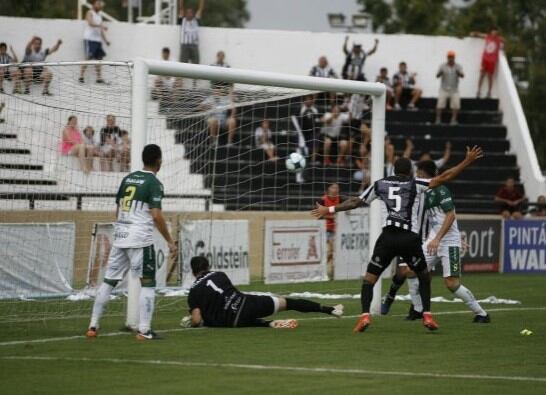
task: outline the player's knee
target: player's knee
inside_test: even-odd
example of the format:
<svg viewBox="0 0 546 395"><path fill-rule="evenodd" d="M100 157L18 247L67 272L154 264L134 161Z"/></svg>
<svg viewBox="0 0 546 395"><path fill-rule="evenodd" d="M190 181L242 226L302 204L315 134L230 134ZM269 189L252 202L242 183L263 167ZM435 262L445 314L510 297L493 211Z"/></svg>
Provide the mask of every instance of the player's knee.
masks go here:
<svg viewBox="0 0 546 395"><path fill-rule="evenodd" d="M119 280L113 279L104 278L103 282L113 287L114 288L118 284Z"/></svg>
<svg viewBox="0 0 546 395"><path fill-rule="evenodd" d="M455 277L446 277L444 280L444 282L447 288L452 292L454 292L459 288L460 284L459 278Z"/></svg>
<svg viewBox="0 0 546 395"><path fill-rule="evenodd" d="M378 276L368 272L369 273L366 273L363 279L364 284L365 283L374 284L377 282Z"/></svg>

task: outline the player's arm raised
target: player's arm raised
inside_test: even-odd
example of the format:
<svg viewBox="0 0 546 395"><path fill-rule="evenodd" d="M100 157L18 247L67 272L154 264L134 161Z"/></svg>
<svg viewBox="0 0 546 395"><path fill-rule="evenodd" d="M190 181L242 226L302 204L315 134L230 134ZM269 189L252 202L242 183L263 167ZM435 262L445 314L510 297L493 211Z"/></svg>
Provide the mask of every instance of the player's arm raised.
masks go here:
<svg viewBox="0 0 546 395"><path fill-rule="evenodd" d="M480 158L484 156L483 151L481 147L475 146L471 149L468 145L466 148L466 155L465 159L455 166L446 170L446 171L430 180L429 187L433 188L437 186L442 185L455 178L467 167L475 161Z"/></svg>

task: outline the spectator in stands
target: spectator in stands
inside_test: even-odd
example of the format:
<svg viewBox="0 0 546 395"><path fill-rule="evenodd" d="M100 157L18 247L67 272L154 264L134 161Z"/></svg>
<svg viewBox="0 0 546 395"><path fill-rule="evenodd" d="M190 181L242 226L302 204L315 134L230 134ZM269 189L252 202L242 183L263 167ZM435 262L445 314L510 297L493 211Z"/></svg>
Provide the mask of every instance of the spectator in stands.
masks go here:
<svg viewBox="0 0 546 395"><path fill-rule="evenodd" d="M110 43L106 37L105 33L107 29L103 22L103 15L102 10L104 6L104 2L100 0L94 0L92 3L92 8L87 11L85 19L86 19L84 30L84 44L86 60L102 60L106 54L103 49L102 44L103 40L108 47ZM105 82L102 78L100 65L95 65L96 75L96 83L102 84ZM84 76L87 65L82 65L79 80L80 83L84 83Z"/></svg>
<svg viewBox="0 0 546 395"><path fill-rule="evenodd" d="M211 66L221 67L230 68L230 66L229 64L225 62L225 52L221 50L219 51L218 51L216 55L216 59L215 63L212 63Z"/></svg>
<svg viewBox="0 0 546 395"><path fill-rule="evenodd" d="M310 76L324 78L339 78L335 72L332 67L330 67L326 56L322 56L318 58L318 63L312 67L309 73ZM329 97L331 104L335 104L336 96L336 92L330 92L329 94L325 93L321 94L325 97Z"/></svg>
<svg viewBox="0 0 546 395"><path fill-rule="evenodd" d="M333 278L334 267L334 263L333 259L335 242L336 222L335 214L330 214L325 216L327 236L327 256L328 274L330 278ZM342 200L339 194L339 186L336 182L329 185L326 192L318 203L323 206L328 207L335 206L341 203Z"/></svg>
<svg viewBox="0 0 546 395"><path fill-rule="evenodd" d="M411 160L414 167L414 172L416 172L416 166L419 161L433 161L438 169L443 168L450 158L451 154L452 146L451 142L448 141L445 143L443 155L442 157L437 159L433 159L430 152L426 151L422 152L417 162L411 159L412 154L415 147L413 142L410 138L406 139L406 144L404 152L402 156Z"/></svg>
<svg viewBox="0 0 546 395"><path fill-rule="evenodd" d="M116 156L118 141L120 137L120 128L116 124L115 115L109 114L106 117L106 125L100 131L100 145L101 167L101 171L113 171L113 161Z"/></svg>
<svg viewBox="0 0 546 395"><path fill-rule="evenodd" d="M154 84L151 95L153 101L170 95L175 85L175 78L167 76L156 76L154 80ZM161 53L161 60L166 61L170 61L170 49L167 47L163 47Z"/></svg>
<svg viewBox="0 0 546 395"><path fill-rule="evenodd" d="M308 152L311 158L311 164L316 165L318 164L317 157L320 147L321 142L319 133L317 133L320 120L319 112L315 105L315 96L312 94L305 96L300 112L300 124Z"/></svg>
<svg viewBox="0 0 546 395"><path fill-rule="evenodd" d="M447 61L440 66L436 76L437 78L441 78L441 82L436 109L436 118L435 123L440 125L442 110L446 108L448 98L450 103L450 107L452 114L450 124L455 126L457 123L457 118L460 107L460 99L458 87L459 83L459 78L464 78L463 69L461 65L455 62L455 52L450 50L447 54Z"/></svg>
<svg viewBox="0 0 546 395"><path fill-rule="evenodd" d="M212 143L217 144L221 129L227 129L228 134L227 145L229 146L233 145L233 143L236 131L236 109L232 101L230 93L221 88L213 89L213 94L207 98L201 103L200 108L204 111L209 110L208 127Z"/></svg>
<svg viewBox="0 0 546 395"><path fill-rule="evenodd" d="M99 146L95 138L95 132L92 126L86 126L83 131L83 142L85 145L87 150L87 154L88 167L90 171L94 171L93 164L93 157L100 157L100 153Z"/></svg>
<svg viewBox="0 0 546 395"><path fill-rule="evenodd" d="M321 56L318 60L318 64L312 67L310 71L309 75L314 77L331 78L339 78L335 72L332 67L330 67L326 56Z"/></svg>
<svg viewBox="0 0 546 395"><path fill-rule="evenodd" d="M362 45L354 43L351 51L349 51L347 46L349 37L346 35L343 47L343 51L346 57L342 72L343 79L358 80L366 81L363 69L364 69L364 64L367 57L373 54L377 51L379 40L377 39L374 40L374 46L371 50L367 52L362 49Z"/></svg>
<svg viewBox="0 0 546 395"><path fill-rule="evenodd" d="M272 141L272 133L270 127L270 122L268 119L264 119L259 127L255 131L255 143L257 148L261 148L265 153L269 161L270 160L277 160L279 159L276 153L276 149Z"/></svg>
<svg viewBox="0 0 546 395"><path fill-rule="evenodd" d="M229 64L225 62L225 55L224 51L218 51L216 55L216 62L211 64L211 66L227 68L231 68ZM232 85L231 83L222 81L211 81L211 87L212 89L219 88L229 89Z"/></svg>
<svg viewBox="0 0 546 395"><path fill-rule="evenodd" d="M532 217L542 217L540 218L546 217L546 196L542 195L541 195L537 197L537 202L533 204L530 204L531 208L529 211L529 215Z"/></svg>
<svg viewBox="0 0 546 395"><path fill-rule="evenodd" d="M21 73L19 67L8 67L0 70L0 94L4 94L3 81L6 80L11 80L13 84L13 94L22 93L21 86ZM11 57L7 52L7 44L1 41L0 46L0 65L15 63L18 63L18 59L12 47L10 45Z"/></svg>
<svg viewBox="0 0 546 395"><path fill-rule="evenodd" d="M129 134L127 130L120 130L120 137L117 144L117 152L116 154L119 165L119 172L128 172L130 169L130 141Z"/></svg>
<svg viewBox="0 0 546 395"><path fill-rule="evenodd" d="M422 94L422 90L416 87L416 73L409 73L407 69L407 64L404 62L399 62L399 71L393 75L393 79L394 99L395 103L394 110L401 110L400 102L403 96L409 96L410 101L407 107L408 110L416 110L416 104Z"/></svg>
<svg viewBox="0 0 546 395"><path fill-rule="evenodd" d="M185 8L184 0L180 0L179 5L179 15L178 22L181 26L181 37L180 58L180 62L198 64L200 63L199 50L199 27L203 12L205 1L203 0L199 0L199 4L197 12L194 15L194 10L191 8Z"/></svg>
<svg viewBox="0 0 546 395"><path fill-rule="evenodd" d="M480 99L482 83L487 74L488 82L487 98L491 97L492 82L498 61L500 51L504 45L504 38L499 33L497 27L492 27L489 33L471 32L470 37L479 37L485 39L485 44L482 56L481 67L477 93L476 97Z"/></svg>
<svg viewBox="0 0 546 395"><path fill-rule="evenodd" d="M69 116L67 124L63 130L61 144L61 154L67 156L74 156L78 157L80 164L80 168L86 175L92 170L89 166L89 161L88 159L92 152L88 150L84 142L80 131L78 128L78 124L77 117L72 115L73 116Z"/></svg>
<svg viewBox="0 0 546 395"><path fill-rule="evenodd" d="M371 143L371 130L365 122L362 122L360 129L360 136L359 155L355 163L358 170L353 174L353 178L357 181L361 181L361 185L358 191L363 191L370 182L370 170L369 163L370 159Z"/></svg>
<svg viewBox="0 0 546 395"><path fill-rule="evenodd" d="M388 75L388 70L385 66L380 69L380 73L376 78L376 82L383 83L386 87L386 110L392 110L393 89L392 84Z"/></svg>
<svg viewBox="0 0 546 395"><path fill-rule="evenodd" d="M384 176L386 177L394 175L394 163L398 158L395 153L395 148L391 141L389 137L385 137L385 155Z"/></svg>
<svg viewBox="0 0 546 395"><path fill-rule="evenodd" d="M324 114L322 121L324 125L321 132L324 136L324 165L328 166L333 164L330 158L330 154L333 143L336 142L337 146L338 155L336 164L341 166L345 165L345 155L347 154L349 143L348 134L342 129L350 120L350 113L341 113L339 106L333 105L330 112Z"/></svg>
<svg viewBox="0 0 546 395"><path fill-rule="evenodd" d="M49 87L52 77L52 73L45 67L43 66L23 65L24 93L26 94L30 94L30 86L32 82L43 83L43 89L42 94L50 96ZM46 58L58 50L63 41L59 39L55 45L50 48L42 49L42 40L40 37L34 36L29 42L26 47L23 62L28 63L34 63L45 62Z"/></svg>
<svg viewBox="0 0 546 395"><path fill-rule="evenodd" d="M495 196L495 200L499 205L501 214L504 219L522 219L522 204L526 199L523 193L516 187L514 177L508 177L504 185L497 192Z"/></svg>

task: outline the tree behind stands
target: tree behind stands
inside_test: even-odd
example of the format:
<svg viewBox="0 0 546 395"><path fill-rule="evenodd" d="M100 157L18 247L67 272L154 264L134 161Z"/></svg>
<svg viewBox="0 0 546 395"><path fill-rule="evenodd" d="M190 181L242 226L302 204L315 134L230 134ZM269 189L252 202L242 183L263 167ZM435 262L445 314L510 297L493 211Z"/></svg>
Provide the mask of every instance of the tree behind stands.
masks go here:
<svg viewBox="0 0 546 395"><path fill-rule="evenodd" d="M396 0L392 1L358 0L364 11L370 14L374 31L381 31L387 33L407 33L411 34L467 36L470 31L488 31L493 26L498 26L506 41L506 51L508 59L515 56L521 56L527 58L529 81L529 89L520 95L542 169L546 168L546 139L539 137L546 128L546 114L543 110L543 104L546 100L546 25L543 1L509 0L500 3L494 0L478 0L465 7L448 7L449 1L445 0Z"/></svg>

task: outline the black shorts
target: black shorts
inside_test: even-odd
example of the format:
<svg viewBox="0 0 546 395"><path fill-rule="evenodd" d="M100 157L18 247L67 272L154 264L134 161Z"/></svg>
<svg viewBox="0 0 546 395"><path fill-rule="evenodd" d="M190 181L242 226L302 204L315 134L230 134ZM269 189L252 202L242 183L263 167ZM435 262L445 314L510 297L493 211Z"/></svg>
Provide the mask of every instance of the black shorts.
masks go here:
<svg viewBox="0 0 546 395"><path fill-rule="evenodd" d="M272 297L268 296L254 295L245 295L244 304L236 322L235 326L251 326L264 317L267 317L275 313L275 304Z"/></svg>
<svg viewBox="0 0 546 395"><path fill-rule="evenodd" d="M379 276L390 264L394 257L400 256L404 262L408 264L409 268L415 272L426 270L427 266L422 247L421 237L417 234L394 226L388 226L384 228L375 245L371 261L368 265L367 272Z"/></svg>
<svg viewBox="0 0 546 395"><path fill-rule="evenodd" d="M93 41L89 40L84 40L84 47L86 59L91 60L102 60L106 54L104 51L102 46L102 42Z"/></svg>

